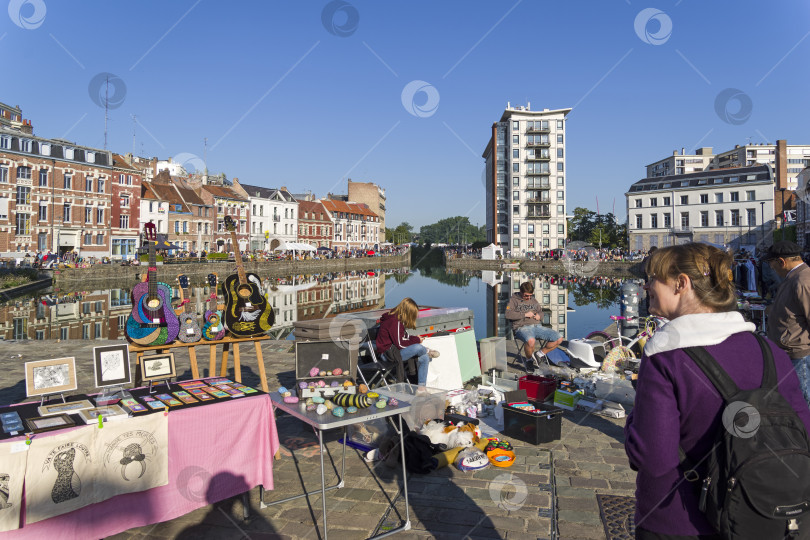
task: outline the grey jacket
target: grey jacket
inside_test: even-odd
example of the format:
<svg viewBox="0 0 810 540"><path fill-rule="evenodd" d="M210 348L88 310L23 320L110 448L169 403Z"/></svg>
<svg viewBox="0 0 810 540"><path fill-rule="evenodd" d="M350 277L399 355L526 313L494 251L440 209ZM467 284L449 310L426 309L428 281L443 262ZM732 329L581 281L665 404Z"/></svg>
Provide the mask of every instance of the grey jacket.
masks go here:
<svg viewBox="0 0 810 540"><path fill-rule="evenodd" d="M518 292L512 295L506 307L505 318L512 323L512 330L516 331L523 326L541 324L542 319L539 321L533 318L526 318L525 315L527 312L531 311L537 314L542 314L542 307L534 297L528 300L522 299L522 293Z"/></svg>
<svg viewBox="0 0 810 540"><path fill-rule="evenodd" d="M786 351L790 358L797 359L810 355L810 268L806 264L802 264L791 271L780 285L774 297L768 320L768 337Z"/></svg>

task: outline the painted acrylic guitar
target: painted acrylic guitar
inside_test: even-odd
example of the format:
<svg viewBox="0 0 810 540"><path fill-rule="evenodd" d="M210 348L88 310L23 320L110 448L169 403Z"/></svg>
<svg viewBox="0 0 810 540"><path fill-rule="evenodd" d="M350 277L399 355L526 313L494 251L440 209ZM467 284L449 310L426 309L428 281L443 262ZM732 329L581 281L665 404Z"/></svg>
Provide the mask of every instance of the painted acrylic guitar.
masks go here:
<svg viewBox="0 0 810 540"><path fill-rule="evenodd" d="M208 283L211 289L211 293L209 301L209 309L206 309L204 317L205 321L202 332L203 338L210 341L219 340L223 339L226 334L226 330L222 321L222 317L223 313L217 309L217 291L218 277L216 273L210 273L207 278Z"/></svg>
<svg viewBox="0 0 810 540"><path fill-rule="evenodd" d="M230 232L237 264L237 273L229 276L222 287L225 304L224 323L227 330L236 337L249 337L262 335L273 326L275 316L272 307L268 305L267 298L262 294L260 278L255 274L245 272L243 266L241 255L235 233L236 223L230 216L225 216L225 226Z"/></svg>
<svg viewBox="0 0 810 540"><path fill-rule="evenodd" d="M179 321L171 306L172 292L168 285L157 280L156 256L155 252L156 236L155 225L147 222L144 227L145 240L149 245L149 266L146 280L139 283L134 287L131 294L133 307L132 312L128 318L125 331L128 339L136 344L144 346L161 345L172 342L177 338L180 326Z"/></svg>
<svg viewBox="0 0 810 540"><path fill-rule="evenodd" d="M196 318L196 315L191 308L190 302L190 298L188 294L189 280L187 276L180 274L177 278L181 303L180 308L181 312L178 315L180 323L179 335L178 338L184 343L193 343L201 340L201 330Z"/></svg>

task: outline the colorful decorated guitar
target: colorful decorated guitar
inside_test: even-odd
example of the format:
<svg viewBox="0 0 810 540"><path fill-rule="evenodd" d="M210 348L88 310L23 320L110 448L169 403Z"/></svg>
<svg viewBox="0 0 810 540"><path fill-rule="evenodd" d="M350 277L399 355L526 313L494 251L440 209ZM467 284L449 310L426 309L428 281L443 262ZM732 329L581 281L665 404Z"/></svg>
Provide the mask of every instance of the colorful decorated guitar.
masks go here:
<svg viewBox="0 0 810 540"><path fill-rule="evenodd" d="M211 293L209 301L209 309L206 309L204 317L206 321L202 329L203 339L211 341L216 340L220 340L225 337L226 330L222 322L222 311L217 310L217 291L218 277L216 273L210 273L207 278L208 283L211 288Z"/></svg>
<svg viewBox="0 0 810 540"><path fill-rule="evenodd" d="M230 232L237 264L237 273L229 276L222 287L225 304L224 323L227 330L236 337L249 337L262 335L273 326L275 317L273 309L269 306L266 297L262 294L260 278L254 273L245 273L235 232L236 222L229 216L225 216L225 226Z"/></svg>
<svg viewBox="0 0 810 540"><path fill-rule="evenodd" d="M136 344L144 346L161 345L172 342L177 338L180 326L179 321L171 306L172 291L168 285L157 280L156 256L155 252L156 236L155 224L147 222L144 227L144 236L149 246L149 266L146 280L138 283L133 289L131 294L133 309L127 321L125 332L128 339Z"/></svg>
<svg viewBox="0 0 810 540"><path fill-rule="evenodd" d="M180 307L181 312L178 315L180 323L179 340L185 343L193 343L201 340L201 330L196 318L196 314L192 311L190 303L190 298L188 294L189 280L187 276L182 274L177 277L181 302Z"/></svg>

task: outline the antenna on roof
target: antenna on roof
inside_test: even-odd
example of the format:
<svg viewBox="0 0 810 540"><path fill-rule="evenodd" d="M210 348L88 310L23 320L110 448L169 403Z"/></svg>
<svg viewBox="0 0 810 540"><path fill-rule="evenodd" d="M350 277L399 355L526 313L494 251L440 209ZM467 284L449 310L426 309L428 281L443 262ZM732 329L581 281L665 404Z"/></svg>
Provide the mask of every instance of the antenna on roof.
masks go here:
<svg viewBox="0 0 810 540"><path fill-rule="evenodd" d="M104 142L104 150L107 150L107 144L108 122L108 105L109 97L108 99L109 93L109 76L106 77L105 96L105 119Z"/></svg>
<svg viewBox="0 0 810 540"><path fill-rule="evenodd" d="M137 118L135 114L131 115L133 120L133 130L132 149L133 159L136 154L136 136Z"/></svg>

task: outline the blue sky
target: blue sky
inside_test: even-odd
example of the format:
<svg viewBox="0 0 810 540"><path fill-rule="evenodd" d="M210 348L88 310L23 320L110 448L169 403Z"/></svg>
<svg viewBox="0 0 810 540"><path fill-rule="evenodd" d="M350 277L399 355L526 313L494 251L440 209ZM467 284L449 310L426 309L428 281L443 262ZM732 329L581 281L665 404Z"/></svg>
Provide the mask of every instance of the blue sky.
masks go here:
<svg viewBox="0 0 810 540"><path fill-rule="evenodd" d="M10 0L7 17L0 14L0 58L5 66L0 101L20 106L39 136L65 138L90 146L104 146L104 111L90 86L100 73L113 73L107 147L122 154L131 151L144 156L203 158L206 136L208 170L266 187L287 186L292 192L346 193L346 178L377 183L387 189L388 226L407 221L417 227L453 215L468 215L473 223L485 223L482 152L506 104L531 104L532 110L573 107L567 126L567 191L569 212L576 206L611 211L624 219L624 191L644 174L644 166L685 146L687 153L702 145L724 150L740 144L786 139L789 144L810 144L807 104L810 4L803 0L784 0L779 2L667 0L381 2L377 1L217 2L213 0L103 1ZM717 102L725 89L737 89L738 98ZM403 90L428 85L403 103Z"/></svg>

